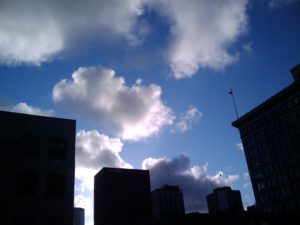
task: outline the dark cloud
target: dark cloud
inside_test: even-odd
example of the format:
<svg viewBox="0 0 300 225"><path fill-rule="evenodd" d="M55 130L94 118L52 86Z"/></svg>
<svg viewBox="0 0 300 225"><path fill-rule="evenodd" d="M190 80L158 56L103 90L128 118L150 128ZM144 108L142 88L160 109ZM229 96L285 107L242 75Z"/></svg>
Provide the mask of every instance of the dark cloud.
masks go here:
<svg viewBox="0 0 300 225"><path fill-rule="evenodd" d="M221 171L216 174L212 176L208 174L207 169L208 164L201 166L198 165L194 166L191 165L191 161L189 156L182 154L173 159L165 158L148 158L143 161L142 168L150 170L152 190L156 188L160 187L165 184L179 185L182 190L184 194L185 206L187 212L198 211L203 212L207 211L206 195L212 192L213 188L220 186L221 184L226 185L231 185L238 179L238 175L229 175L226 177L223 176L221 183L220 174L224 175Z"/></svg>

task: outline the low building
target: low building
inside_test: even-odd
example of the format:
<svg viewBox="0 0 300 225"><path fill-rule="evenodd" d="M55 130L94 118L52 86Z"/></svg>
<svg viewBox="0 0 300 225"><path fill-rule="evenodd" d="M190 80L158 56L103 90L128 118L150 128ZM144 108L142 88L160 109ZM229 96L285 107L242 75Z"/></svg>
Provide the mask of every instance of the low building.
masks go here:
<svg viewBox="0 0 300 225"><path fill-rule="evenodd" d="M104 167L94 176L94 219L95 225L139 225L150 224L152 220L151 189L150 191L150 175L148 170L127 169L111 168Z"/></svg>
<svg viewBox="0 0 300 225"><path fill-rule="evenodd" d="M184 203L183 194L179 186L164 185L164 186L160 188L153 191L152 192L152 198L153 216L155 221L158 221L173 217L183 216L185 214Z"/></svg>
<svg viewBox="0 0 300 225"><path fill-rule="evenodd" d="M84 225L85 221L85 212L84 208L75 207L74 210L74 223L72 224L77 225Z"/></svg>
<svg viewBox="0 0 300 225"><path fill-rule="evenodd" d="M220 188L215 188L211 194L207 195L207 202L209 213L226 213L243 212L243 206L240 191L236 190L233 190L229 187L218 187Z"/></svg>

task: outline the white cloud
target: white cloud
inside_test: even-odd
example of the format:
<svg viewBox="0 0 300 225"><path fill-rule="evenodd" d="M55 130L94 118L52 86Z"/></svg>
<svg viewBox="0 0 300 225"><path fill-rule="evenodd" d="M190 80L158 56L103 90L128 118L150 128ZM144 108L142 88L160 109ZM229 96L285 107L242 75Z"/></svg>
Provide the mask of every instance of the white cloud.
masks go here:
<svg viewBox="0 0 300 225"><path fill-rule="evenodd" d="M246 12L247 0L243 0L239 1L233 0L205 1L191 0L186 1L176 0L161 0L162 4L157 7L169 20L171 24L171 31L174 39L171 44L171 48L169 54L169 58L170 64L176 78L179 79L193 76L200 68L206 67L218 70L220 70L237 60L237 55L230 53L229 48L245 30L247 25L247 19Z"/></svg>
<svg viewBox="0 0 300 225"><path fill-rule="evenodd" d="M93 211L92 206L92 202L90 198L88 198L81 194L77 195L76 195L74 199L74 203L75 207L77 207L84 208L85 212L85 217L91 216Z"/></svg>
<svg viewBox="0 0 300 225"><path fill-rule="evenodd" d="M241 151L243 152L244 151L243 144L241 143L236 143L236 147Z"/></svg>
<svg viewBox="0 0 300 225"><path fill-rule="evenodd" d="M17 104L12 106L2 106L1 108L8 111L21 113L34 115L47 116L53 116L54 114L54 110L45 110L35 107L31 106L24 102L21 102Z"/></svg>
<svg viewBox="0 0 300 225"><path fill-rule="evenodd" d="M189 156L181 154L177 157L172 159L164 157L160 158L148 158L144 160L142 164L142 168L150 170L151 183L152 189L158 188L167 183L173 185L179 185L183 192L184 196L185 203L185 207L187 212L194 211L198 211L203 212L207 211L206 199L206 195L212 192L213 189L219 186L224 186L222 185L230 186L237 181L239 175L231 175L225 176L223 172L221 171L212 176L208 174L208 164L202 165L196 165L192 166L190 160Z"/></svg>
<svg viewBox="0 0 300 225"><path fill-rule="evenodd" d="M299 2L299 0L268 0L268 2L267 0L268 4L267 6L269 10L273 10L287 5L297 2Z"/></svg>
<svg viewBox="0 0 300 225"><path fill-rule="evenodd" d="M103 134L100 134L97 130L90 131L80 130L76 135L76 151L75 149L76 161L75 175L76 181L76 193L74 203L76 206L85 208L85 216L87 223L91 218L92 213L93 215L93 201L94 179L94 175L103 167L132 168L132 165L124 161L120 155L122 150L123 144L120 139L116 138L111 138Z"/></svg>
<svg viewBox="0 0 300 225"><path fill-rule="evenodd" d="M120 137L127 140L137 140L148 137L156 133L165 125L173 124L174 115L171 109L164 105L161 99L161 87L157 85L153 84L146 86L141 86L141 82L140 78L132 87L126 86L124 77L117 77L114 70L109 69L105 69L99 66L93 67L81 67L72 74L72 80L68 80L64 79L57 83L53 89L53 100L71 112L75 112L80 113L97 122L99 126L116 136Z"/></svg>
<svg viewBox="0 0 300 225"><path fill-rule="evenodd" d="M97 130L89 131L82 130L77 133L76 138L76 167L82 167L94 169L99 170L102 166L125 167L132 167L128 164L120 157L119 153L122 151L123 144L120 139L116 138L111 138L103 134L100 134Z"/></svg>
<svg viewBox="0 0 300 225"><path fill-rule="evenodd" d="M87 1L81 0L74 1L68 0L63 1L59 0L29 0L25 1L11 0L2 0L0 7L0 63L10 65L30 64L37 65L59 57L61 53L70 50L78 51L78 45L88 42L95 44L109 37L110 41L120 38L126 39L129 45L134 46L141 44L151 29L147 20L141 17L145 12L147 6L160 12L169 22L172 37L168 54L169 63L174 74L177 79L191 77L201 68L210 68L220 70L237 60L239 54L230 52L230 47L244 31L247 25L247 19L246 12L247 0L218 0L213 1L195 0L160 0L156 1L144 0L91 0ZM282 2L278 0L273 2Z"/></svg>
<svg viewBox="0 0 300 225"><path fill-rule="evenodd" d="M40 65L42 63L50 60L60 52L70 47L73 42L83 42L81 40L90 36L95 39L98 36L113 35L126 38L130 45L134 45L138 44L146 33L144 27L137 18L143 14L143 8L144 0L118 0L104 1L94 0L86 1L82 0L74 1L68 0L64 1L58 0L29 0L25 1L11 0L3 0L0 4L0 63L11 65L28 64Z"/></svg>
<svg viewBox="0 0 300 225"><path fill-rule="evenodd" d="M192 129L192 125L198 121L199 119L203 117L203 114L198 110L196 106L194 106L190 105L184 114L180 116L179 120L174 125L175 128L174 131L185 132Z"/></svg>

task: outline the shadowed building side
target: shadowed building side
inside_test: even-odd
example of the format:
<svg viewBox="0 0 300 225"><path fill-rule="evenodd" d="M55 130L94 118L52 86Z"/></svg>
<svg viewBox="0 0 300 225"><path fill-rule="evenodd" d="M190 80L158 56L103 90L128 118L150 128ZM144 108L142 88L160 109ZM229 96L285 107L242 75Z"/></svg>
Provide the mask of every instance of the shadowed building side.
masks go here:
<svg viewBox="0 0 300 225"><path fill-rule="evenodd" d="M74 220L73 224L76 225L84 225L85 221L85 212L84 208L75 207L74 210Z"/></svg>
<svg viewBox="0 0 300 225"><path fill-rule="evenodd" d="M207 202L209 213L239 213L243 212L243 206L240 191L236 190L232 190L230 187L221 187L213 190L213 193L207 195Z"/></svg>
<svg viewBox="0 0 300 225"><path fill-rule="evenodd" d="M152 196L153 216L155 221L159 221L170 218L175 217L183 216L185 214L183 193L179 187L180 186L165 185L164 186L160 188L153 191L152 192Z"/></svg>
<svg viewBox="0 0 300 225"><path fill-rule="evenodd" d="M109 168L105 167L97 173L94 178L94 221L95 225L139 225L150 224L152 220L152 207L151 202L150 179L149 170L143 170L129 169Z"/></svg>
<svg viewBox="0 0 300 225"><path fill-rule="evenodd" d="M73 224L74 175L75 157L75 130L76 122L72 120L29 115L0 111L0 193L2 194L1 201L1 224L6 224L21 225L28 224L32 225L39 224Z"/></svg>
<svg viewBox="0 0 300 225"><path fill-rule="evenodd" d="M294 78L294 82L231 124L239 130L243 145L257 206L262 212L295 212L300 210L300 78L300 64L291 70Z"/></svg>

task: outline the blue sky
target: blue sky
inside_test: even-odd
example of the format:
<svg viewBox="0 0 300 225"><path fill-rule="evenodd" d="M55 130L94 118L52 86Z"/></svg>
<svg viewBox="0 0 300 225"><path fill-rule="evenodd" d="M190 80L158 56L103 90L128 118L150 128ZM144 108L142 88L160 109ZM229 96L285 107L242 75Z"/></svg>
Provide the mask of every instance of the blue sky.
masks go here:
<svg viewBox="0 0 300 225"><path fill-rule="evenodd" d="M219 185L231 185L235 189L241 190L244 206L251 205L254 201L243 151L239 149L239 132L230 125L236 118L231 97L228 92L231 87L234 92L239 113L242 115L292 82L292 76L288 71L300 61L300 2L295 0L215 1L146 0L122 1L43 1L5 1L0 2L0 107L5 110L77 119L75 205L86 207L86 224L92 224L92 175L104 166L111 166L150 169L152 189L166 183L179 184L184 191L186 211L206 211L205 195Z"/></svg>

